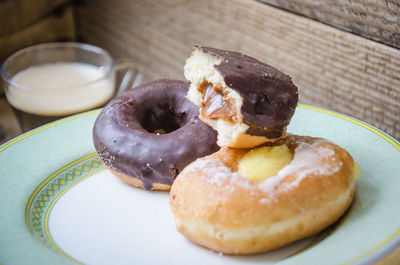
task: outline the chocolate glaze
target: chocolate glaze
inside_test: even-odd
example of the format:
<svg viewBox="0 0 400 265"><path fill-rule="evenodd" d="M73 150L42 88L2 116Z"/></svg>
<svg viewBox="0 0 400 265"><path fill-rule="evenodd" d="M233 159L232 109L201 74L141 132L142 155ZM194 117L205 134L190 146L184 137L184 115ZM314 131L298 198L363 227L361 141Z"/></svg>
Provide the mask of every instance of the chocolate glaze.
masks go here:
<svg viewBox="0 0 400 265"><path fill-rule="evenodd" d="M185 98L189 86L189 82L162 79L148 83L127 91L115 99L109 102L99 115L93 129L93 139L95 147L104 164L113 170L128 176L136 178L142 181L144 188L150 190L153 183L159 183L171 185L179 172L188 164L198 158L213 153L220 148L216 145L217 133L213 129L199 120L199 110L195 105ZM152 133L157 130L165 131L165 134Z"/></svg>
<svg viewBox="0 0 400 265"><path fill-rule="evenodd" d="M261 135L270 138L276 138L281 136L294 113L298 100L298 92L297 88L293 83L290 77L273 67L261 62L256 59L237 52L227 51L201 46L195 46L194 48L218 57L221 59L221 64L213 66L221 74L227 86L238 92L243 99L243 104L241 108L241 112L244 118L244 122L249 126L247 133L253 135Z"/></svg>

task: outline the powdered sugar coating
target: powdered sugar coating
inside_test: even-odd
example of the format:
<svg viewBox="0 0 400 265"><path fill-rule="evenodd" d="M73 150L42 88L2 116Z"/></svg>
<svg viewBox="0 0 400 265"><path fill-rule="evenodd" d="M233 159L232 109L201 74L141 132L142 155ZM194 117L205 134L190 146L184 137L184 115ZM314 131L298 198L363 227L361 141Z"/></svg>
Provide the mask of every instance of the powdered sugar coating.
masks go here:
<svg viewBox="0 0 400 265"><path fill-rule="evenodd" d="M335 152L333 149L325 147L321 145L322 141L321 140L313 143L301 142L296 148L293 160L279 171L276 176L269 178L261 182L258 188L272 196L276 192L278 192L283 189L289 189L298 186L303 179L312 175L331 175L340 170L343 164L341 161L335 162L336 159L330 163L323 162L333 156L334 159ZM286 183L281 183L288 175L295 176L294 182Z"/></svg>
<svg viewBox="0 0 400 265"><path fill-rule="evenodd" d="M231 192L235 192L235 186L250 190L261 190L266 196L258 201L263 204L275 199L275 195L281 191L295 188L306 178L312 176L329 176L339 171L343 167L343 162L336 158L334 149L325 146L321 143L330 143L325 140L316 140L311 143L307 142L300 142L295 148L293 160L285 166L274 176L261 181L253 181L238 174L238 172L234 172L221 161L209 156L198 159L185 168L185 171L200 172L199 176L205 180L205 183L224 187ZM288 182L283 182L287 176L293 176L295 180ZM184 177L185 174L181 174L180 177Z"/></svg>
<svg viewBox="0 0 400 265"><path fill-rule="evenodd" d="M241 176L236 172L234 172L221 161L214 159L209 156L198 159L185 168L185 170L191 171L195 172L201 170L204 174L201 175L206 181L209 184L218 185L216 186L221 186L229 184L234 183L239 186L248 189L255 189L250 180ZM233 193L234 189L232 185L230 188ZM209 175L210 177L205 178Z"/></svg>

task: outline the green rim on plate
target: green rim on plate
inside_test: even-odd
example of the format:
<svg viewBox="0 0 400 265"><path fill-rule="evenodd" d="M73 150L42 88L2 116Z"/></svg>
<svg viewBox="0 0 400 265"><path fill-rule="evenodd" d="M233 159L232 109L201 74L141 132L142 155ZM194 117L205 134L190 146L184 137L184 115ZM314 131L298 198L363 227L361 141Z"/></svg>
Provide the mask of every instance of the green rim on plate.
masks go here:
<svg viewBox="0 0 400 265"><path fill-rule="evenodd" d="M48 230L48 220L52 208L59 198L68 190L81 181L105 169L96 153L92 154L84 157L68 164L64 167L52 174L41 183L33 192L26 206L26 222L31 233L40 241L50 248L62 252L53 241Z"/></svg>

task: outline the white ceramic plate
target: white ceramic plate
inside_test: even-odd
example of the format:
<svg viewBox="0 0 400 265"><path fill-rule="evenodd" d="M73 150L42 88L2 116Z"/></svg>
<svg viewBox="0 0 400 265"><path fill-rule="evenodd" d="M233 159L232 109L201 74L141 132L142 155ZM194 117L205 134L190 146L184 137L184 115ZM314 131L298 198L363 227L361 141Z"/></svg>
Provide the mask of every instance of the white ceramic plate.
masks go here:
<svg viewBox="0 0 400 265"><path fill-rule="evenodd" d="M300 104L288 129L289 133L324 137L342 146L350 152L361 168L361 178L357 180L357 192L354 204L345 216L335 225L315 236L276 250L253 256L228 256L213 252L193 244L176 232L168 203L168 193L144 191L125 185L103 168L92 144L92 126L100 110L83 113L46 125L12 140L0 147L0 264L67 264L76 262L87 264L205 264L275 264L370 264L380 259L400 244L400 180L400 144L388 135L367 124L337 113Z"/></svg>

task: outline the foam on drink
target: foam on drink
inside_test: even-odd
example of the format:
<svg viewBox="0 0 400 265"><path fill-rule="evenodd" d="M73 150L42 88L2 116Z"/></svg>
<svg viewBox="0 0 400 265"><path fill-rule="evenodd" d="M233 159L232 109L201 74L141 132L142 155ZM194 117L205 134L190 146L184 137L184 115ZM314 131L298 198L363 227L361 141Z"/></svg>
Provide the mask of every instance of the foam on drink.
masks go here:
<svg viewBox="0 0 400 265"><path fill-rule="evenodd" d="M106 69L89 64L74 62L56 62L32 66L17 73L12 79L13 82L18 83L18 87L11 86L7 95L7 99L11 105L20 110L34 114L48 116L59 116L71 114L83 111L100 106L107 102L112 96L114 92L115 79L113 73L107 74Z"/></svg>

